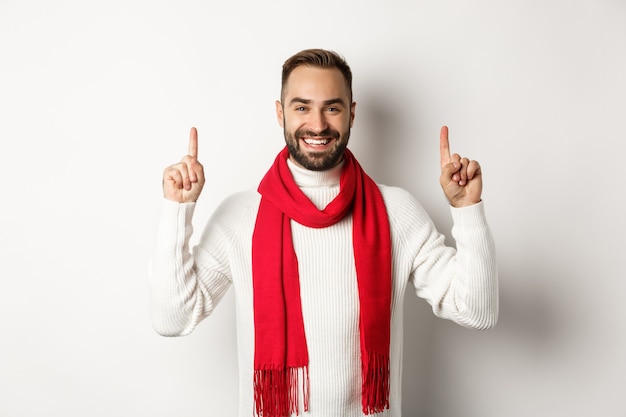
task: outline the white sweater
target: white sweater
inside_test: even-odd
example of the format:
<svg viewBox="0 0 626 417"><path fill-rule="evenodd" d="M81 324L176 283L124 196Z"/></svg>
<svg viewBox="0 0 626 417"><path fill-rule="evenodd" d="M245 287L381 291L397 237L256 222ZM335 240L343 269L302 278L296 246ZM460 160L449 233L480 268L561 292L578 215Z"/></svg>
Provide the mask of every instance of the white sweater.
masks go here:
<svg viewBox="0 0 626 417"><path fill-rule="evenodd" d="M250 417L253 413L253 374L254 340L251 244L260 196L255 190L232 195L219 206L208 223L198 245L190 252L191 220L196 204L163 203L154 257L151 265L150 280L153 325L158 333L165 336L181 336L189 334L216 306L231 285L235 289L239 371L239 417ZM482 203L464 208L451 208L454 225L452 230L457 249L444 246L444 236L438 233L426 212L408 192L399 188L380 185L390 220L393 270L390 363L390 409L376 416L401 416L401 395L403 300L409 281L418 295L431 303L434 314L470 328L487 329L495 325L498 313L498 290L494 243L486 221ZM304 417L361 417L361 384L358 316L359 303L352 244L352 220L349 216L333 226L321 229L308 228L292 221L293 244L298 258L303 317L309 354L310 410ZM335 197L339 189L340 167L324 172L307 171L289 163L297 184L321 210Z"/></svg>

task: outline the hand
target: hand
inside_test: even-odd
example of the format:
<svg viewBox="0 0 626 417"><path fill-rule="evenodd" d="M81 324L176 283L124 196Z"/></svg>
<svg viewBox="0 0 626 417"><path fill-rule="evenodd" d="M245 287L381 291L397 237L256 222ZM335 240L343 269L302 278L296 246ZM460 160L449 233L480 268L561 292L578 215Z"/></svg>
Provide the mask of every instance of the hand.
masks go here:
<svg viewBox="0 0 626 417"><path fill-rule="evenodd" d="M201 192L205 181L203 167L197 159L198 149L198 144L197 129L192 127L190 133L188 155L184 156L178 164L171 165L164 170L163 179L163 187L164 197L169 200L181 203L192 202L196 202Z"/></svg>
<svg viewBox="0 0 626 417"><path fill-rule="evenodd" d="M457 154L450 155L447 126L442 126L440 134L440 148L441 166L442 172L440 178L440 183L447 198L452 206L457 207L463 207L475 204L481 201L482 186L482 175L480 166L477 161L462 158Z"/></svg>

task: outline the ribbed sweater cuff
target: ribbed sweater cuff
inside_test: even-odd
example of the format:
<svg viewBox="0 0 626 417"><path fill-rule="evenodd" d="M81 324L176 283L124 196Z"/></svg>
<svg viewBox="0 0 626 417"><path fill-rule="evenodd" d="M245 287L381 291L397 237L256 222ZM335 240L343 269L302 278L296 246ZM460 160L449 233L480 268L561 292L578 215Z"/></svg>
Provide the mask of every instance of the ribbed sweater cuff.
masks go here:
<svg viewBox="0 0 626 417"><path fill-rule="evenodd" d="M165 199L163 200L161 216L165 219L178 218L180 222L180 220L184 219L184 224L190 223L195 209L196 204L195 202L187 203L180 203Z"/></svg>
<svg viewBox="0 0 626 417"><path fill-rule="evenodd" d="M487 223L483 200L473 205L459 208L451 206L451 212L454 225L461 228L480 228L487 227Z"/></svg>

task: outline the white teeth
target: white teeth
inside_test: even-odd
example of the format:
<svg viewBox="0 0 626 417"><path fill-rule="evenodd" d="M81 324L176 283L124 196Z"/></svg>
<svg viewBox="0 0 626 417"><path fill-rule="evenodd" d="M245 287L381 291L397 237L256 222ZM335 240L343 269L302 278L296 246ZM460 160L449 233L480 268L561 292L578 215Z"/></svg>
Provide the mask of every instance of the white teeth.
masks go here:
<svg viewBox="0 0 626 417"><path fill-rule="evenodd" d="M328 140L326 139L312 139L308 138L303 140L308 144L311 145L324 145L328 143Z"/></svg>

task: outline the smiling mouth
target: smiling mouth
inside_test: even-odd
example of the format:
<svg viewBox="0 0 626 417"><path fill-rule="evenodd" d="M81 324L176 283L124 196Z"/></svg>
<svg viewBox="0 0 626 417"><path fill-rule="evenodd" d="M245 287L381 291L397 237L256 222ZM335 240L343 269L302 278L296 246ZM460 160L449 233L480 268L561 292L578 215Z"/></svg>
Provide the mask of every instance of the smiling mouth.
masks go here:
<svg viewBox="0 0 626 417"><path fill-rule="evenodd" d="M307 145L318 146L322 146L328 144L331 140L327 138L320 139L312 138L304 138L302 139Z"/></svg>

